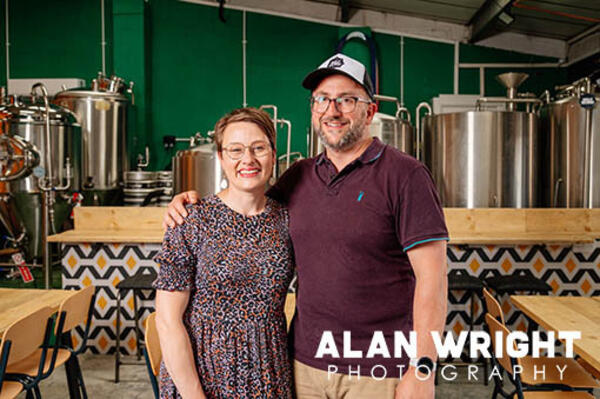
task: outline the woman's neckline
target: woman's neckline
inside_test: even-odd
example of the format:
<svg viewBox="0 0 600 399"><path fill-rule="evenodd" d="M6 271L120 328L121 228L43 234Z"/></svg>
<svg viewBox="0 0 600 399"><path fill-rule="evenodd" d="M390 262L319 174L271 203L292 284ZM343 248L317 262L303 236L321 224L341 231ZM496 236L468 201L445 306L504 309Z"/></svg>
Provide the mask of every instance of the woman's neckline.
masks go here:
<svg viewBox="0 0 600 399"><path fill-rule="evenodd" d="M257 218L265 215L269 213L272 207L271 204L272 199L266 196L265 197L266 199L264 209L259 213L252 215L245 215L237 211L230 206L217 194L211 195L215 198L218 203L225 207L231 212L236 215L243 218L250 219Z"/></svg>

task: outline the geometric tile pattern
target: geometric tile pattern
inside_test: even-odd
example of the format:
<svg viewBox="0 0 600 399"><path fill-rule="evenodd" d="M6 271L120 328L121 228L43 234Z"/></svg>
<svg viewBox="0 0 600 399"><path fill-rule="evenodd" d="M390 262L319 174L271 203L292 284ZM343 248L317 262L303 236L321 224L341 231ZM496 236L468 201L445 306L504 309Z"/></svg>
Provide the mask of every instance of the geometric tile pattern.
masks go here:
<svg viewBox="0 0 600 399"><path fill-rule="evenodd" d="M62 270L62 289L69 289L86 287L91 284L96 287L96 302L88 342L88 348L92 353L103 354L112 354L115 350L116 329L117 293L115 286L124 278L132 276L139 270L152 269L158 272L158 265L151 259L160 251L161 244L107 244L94 243L90 244L63 244L61 248ZM131 290L125 290L126 294L121 300L121 353L126 354L135 354L136 350L133 307L133 298ZM143 330L145 319L154 309L154 301L149 299L151 292L142 291L142 298L138 297L138 306L140 326ZM81 329L73 335L76 344L81 338Z"/></svg>
<svg viewBox="0 0 600 399"><path fill-rule="evenodd" d="M449 272L460 270L476 277L481 278L512 273L520 269L529 270L535 276L549 283L553 288L553 295L572 295L585 296L600 295L600 239L593 243L577 245L527 245L499 246L449 245L447 253ZM97 287L97 296L88 344L92 352L101 354L114 353L115 347L116 302L117 294L115 285L125 277L133 276L139 269L151 268L158 272L158 266L152 259L160 249L161 244L63 244L61 248L62 254L62 285L64 289L79 288L92 284ZM453 291L449 296L446 330L457 333L469 327L470 317L469 296L463 292ZM121 351L125 354L136 354L132 293L128 292L122 300L121 327ZM515 310L506 296L500 300L510 329L526 329L526 319ZM148 315L154 310L154 300L147 300L149 293L143 293L145 299L138 302L140 310L140 329ZM481 329L483 322L482 305L476 299L474 329ZM81 338L78 334L74 334L75 341Z"/></svg>
<svg viewBox="0 0 600 399"><path fill-rule="evenodd" d="M569 245L527 245L499 246L449 245L447 252L449 272L460 270L481 279L498 275L511 274L520 269L527 269L536 277L548 283L554 289L551 295L564 296L585 296L600 295L600 239L592 243ZM468 329L470 318L469 296L462 292L455 291L449 294L448 314L446 330L457 333L464 329ZM509 328L525 330L527 325L525 317L512 306L506 295L501 302ZM481 329L484 317L481 304L476 300L474 323L476 329Z"/></svg>

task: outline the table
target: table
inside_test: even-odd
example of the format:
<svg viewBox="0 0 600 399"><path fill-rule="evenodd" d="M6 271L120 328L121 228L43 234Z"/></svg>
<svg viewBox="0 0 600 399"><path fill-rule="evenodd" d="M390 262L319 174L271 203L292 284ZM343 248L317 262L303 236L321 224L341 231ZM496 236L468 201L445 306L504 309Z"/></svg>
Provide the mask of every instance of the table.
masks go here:
<svg viewBox="0 0 600 399"><path fill-rule="evenodd" d="M0 334L2 334L6 328L19 319L43 307L47 306L57 311L63 300L65 300L79 291L71 290L64 290L24 289L0 288Z"/></svg>
<svg viewBox="0 0 600 399"><path fill-rule="evenodd" d="M574 352L600 372L600 297L585 297L567 296L563 297L545 296L534 296L512 295L511 299L512 303L538 324L549 331L581 331L581 339L574 341Z"/></svg>

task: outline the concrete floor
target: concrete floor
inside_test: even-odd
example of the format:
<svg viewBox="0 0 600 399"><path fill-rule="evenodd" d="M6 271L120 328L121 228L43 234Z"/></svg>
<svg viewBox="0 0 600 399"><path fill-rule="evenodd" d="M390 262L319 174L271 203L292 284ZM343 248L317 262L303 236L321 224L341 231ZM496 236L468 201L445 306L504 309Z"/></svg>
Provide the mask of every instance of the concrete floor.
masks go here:
<svg viewBox="0 0 600 399"><path fill-rule="evenodd" d="M129 365L121 367L121 381L118 385L114 383L114 356L84 354L81 358L81 364L89 398L94 399L122 399L153 398L153 394L145 364ZM467 369L463 367L456 368L457 377L455 381L440 381L436 389L436 399L490 399L493 388L493 380L486 386L482 383L483 375L483 369L477 374L479 381L467 381ZM63 399L68 398L68 392L64 367L59 367L50 378L42 382L40 386L41 392L44 399ZM450 376L452 370L448 369L446 375ZM26 395L22 394L17 398L24 399ZM599 397L597 391L595 397Z"/></svg>

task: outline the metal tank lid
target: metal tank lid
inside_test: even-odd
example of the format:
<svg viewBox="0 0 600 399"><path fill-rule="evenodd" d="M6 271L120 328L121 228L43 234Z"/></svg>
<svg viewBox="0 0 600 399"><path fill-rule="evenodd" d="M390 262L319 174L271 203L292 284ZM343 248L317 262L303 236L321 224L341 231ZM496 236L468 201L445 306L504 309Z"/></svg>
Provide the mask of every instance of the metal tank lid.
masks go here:
<svg viewBox="0 0 600 399"><path fill-rule="evenodd" d="M216 150L216 144L212 143L204 143L206 144L201 144L190 148L176 151L176 157L194 155L199 154L203 154L212 155Z"/></svg>
<svg viewBox="0 0 600 399"><path fill-rule="evenodd" d="M21 102L16 102L18 103L0 106L0 111L7 113L10 116L7 118L13 122L22 123L33 123L37 124L45 122L46 110L46 106L39 104L29 104ZM62 107L56 105L50 104L49 115L51 124L59 124L79 126L75 116L71 111Z"/></svg>
<svg viewBox="0 0 600 399"><path fill-rule="evenodd" d="M103 91L97 91L85 88L75 88L59 92L55 96L53 100L55 102L65 98L81 98L102 99L113 100L127 102L130 100L123 94L119 93L115 93Z"/></svg>

